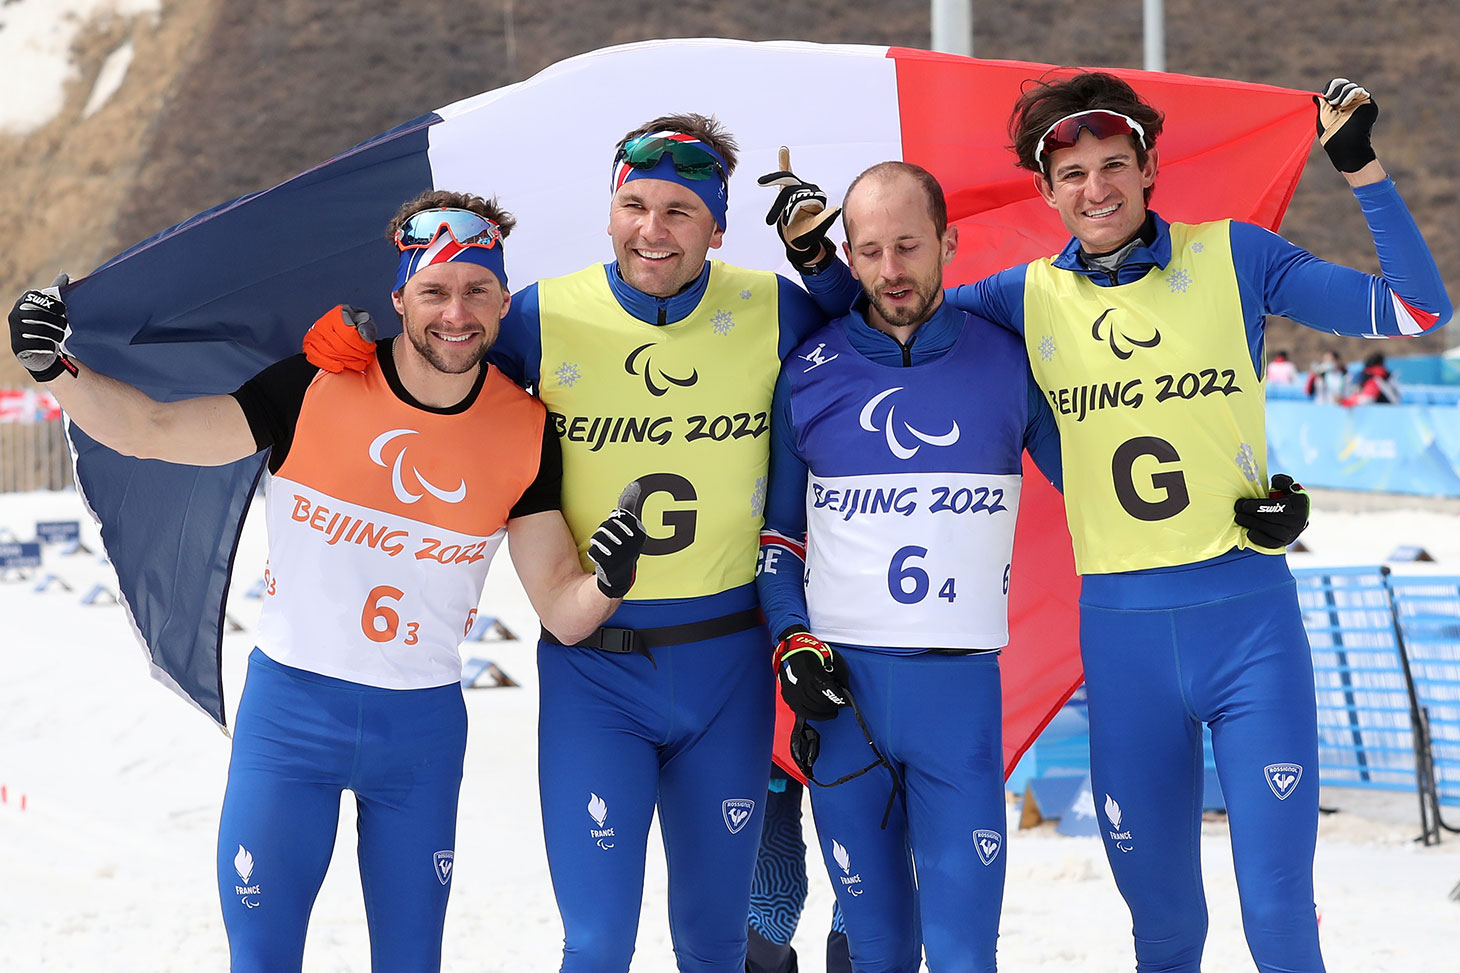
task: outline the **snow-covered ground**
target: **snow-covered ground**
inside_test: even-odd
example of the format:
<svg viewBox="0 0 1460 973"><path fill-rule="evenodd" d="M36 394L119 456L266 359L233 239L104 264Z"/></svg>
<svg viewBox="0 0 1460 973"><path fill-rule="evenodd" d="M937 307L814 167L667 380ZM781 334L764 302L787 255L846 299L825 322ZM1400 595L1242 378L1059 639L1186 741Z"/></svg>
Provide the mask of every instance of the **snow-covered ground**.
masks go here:
<svg viewBox="0 0 1460 973"><path fill-rule="evenodd" d="M214 879L214 843L230 743L202 715L147 677L144 659L117 605L81 606L79 597L95 583L115 584L95 556L47 553L47 566L76 590L33 593L29 582L0 582L0 928L0 970L192 972L227 969L227 956ZM550 971L558 966L561 934L542 848L535 775L535 674L531 641L469 644L465 654L491 657L524 688L469 691L471 730L445 953L446 970ZM1330 971L1453 971L1460 963L1460 903L1446 897L1460 879L1460 835L1428 849L1412 843L1419 821L1413 795L1325 790L1322 804L1340 810L1323 818L1315 872L1322 934ZM1009 972L1132 969L1128 914L1114 887L1098 840L1060 837L1047 827L1019 832L1012 804L1008 879L1000 948L1001 966ZM1294 564L1376 563L1403 542L1422 544L1448 572L1460 573L1460 512L1411 509L1343 512L1344 498L1322 495L1306 542L1314 553L1294 556ZM353 843L352 802L347 795L334 862L314 912L305 967L309 971L368 971L368 950ZM1203 851L1211 916L1206 973L1252 970L1241 933L1225 822L1213 821L1204 828ZM265 555L260 518L254 519L241 545L230 612L246 629L227 638L225 684L230 710L236 703L258 602L245 597ZM674 970L666 922L664 858L653 852L646 885L635 973ZM36 520L81 518L86 544L98 551L97 537L74 493L0 495L0 526L27 540ZM483 609L525 638L535 631L534 617L503 556L490 576ZM812 861L812 894L797 942L804 971L818 971L832 896L819 861Z"/></svg>

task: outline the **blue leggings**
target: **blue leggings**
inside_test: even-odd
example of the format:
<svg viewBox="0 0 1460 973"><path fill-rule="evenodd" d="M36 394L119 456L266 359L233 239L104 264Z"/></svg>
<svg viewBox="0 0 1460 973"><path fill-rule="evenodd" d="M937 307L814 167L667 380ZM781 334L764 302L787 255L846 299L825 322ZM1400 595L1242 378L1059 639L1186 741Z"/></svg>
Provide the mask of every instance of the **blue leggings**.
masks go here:
<svg viewBox="0 0 1460 973"><path fill-rule="evenodd" d="M641 904L648 830L657 805L668 868L669 922L679 969L688 973L743 973L746 953L746 917L770 769L773 675L768 632L762 626L716 639L653 649L653 659L540 642L539 778L547 855L565 931L563 973L625 973L633 953Z"/></svg>
<svg viewBox="0 0 1460 973"><path fill-rule="evenodd" d="M891 775L881 766L835 787L810 786L813 811L824 860L845 919L853 967L858 973L916 973L924 949L930 973L986 973L993 970L1006 867L1000 677L996 652L959 656L931 653L905 656L837 645L850 676L850 685L879 752L895 767L903 787L883 830L881 824L891 788ZM850 707L844 707L835 719L814 724L822 738L815 769L817 780L829 783L875 759Z"/></svg>
<svg viewBox="0 0 1460 973"><path fill-rule="evenodd" d="M1210 724L1216 767L1226 803L1245 934L1258 970L1276 973L1322 973L1312 881L1319 790L1315 696L1310 652L1291 578L1284 583L1189 607L1139 610L1081 606L1081 640L1089 704L1092 780L1105 846L1119 889L1131 909L1138 971L1142 973L1198 973L1207 929L1207 914L1200 868L1200 828L1203 785L1201 723Z"/></svg>
<svg viewBox="0 0 1460 973"><path fill-rule="evenodd" d="M439 971L443 928L454 858L454 836L466 738L466 714L459 684L404 692L351 683L282 665L253 650L236 720L228 779L219 828L217 875L233 973L284 973L301 969L309 914L329 864L336 837L341 790L354 790L358 813L358 854L374 971Z"/></svg>

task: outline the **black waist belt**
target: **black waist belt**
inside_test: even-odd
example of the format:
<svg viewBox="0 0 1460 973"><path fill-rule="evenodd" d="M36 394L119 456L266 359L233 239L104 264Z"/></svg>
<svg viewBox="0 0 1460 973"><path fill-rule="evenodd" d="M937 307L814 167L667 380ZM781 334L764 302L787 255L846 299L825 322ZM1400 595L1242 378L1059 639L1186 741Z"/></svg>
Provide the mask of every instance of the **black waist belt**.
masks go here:
<svg viewBox="0 0 1460 973"><path fill-rule="evenodd" d="M574 647L586 647L614 653L643 653L648 650L665 646L706 640L745 631L761 624L762 616L759 608L749 608L741 611L713 618L676 625L636 629L612 627L600 627L583 640L573 643ZM561 640L543 627L541 637L564 644Z"/></svg>

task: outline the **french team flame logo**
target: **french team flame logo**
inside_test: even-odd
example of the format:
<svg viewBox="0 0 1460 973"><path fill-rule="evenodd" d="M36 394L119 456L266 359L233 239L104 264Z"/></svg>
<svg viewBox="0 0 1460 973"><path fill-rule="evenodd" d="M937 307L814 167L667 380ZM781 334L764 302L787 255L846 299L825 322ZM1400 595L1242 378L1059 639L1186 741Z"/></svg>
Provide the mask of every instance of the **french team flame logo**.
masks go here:
<svg viewBox="0 0 1460 973"><path fill-rule="evenodd" d="M1104 811L1111 825L1115 830L1119 831L1122 818L1122 812L1119 804L1108 793L1105 797Z"/></svg>
<svg viewBox="0 0 1460 973"><path fill-rule="evenodd" d="M252 854L239 844L233 863L234 867L242 882L247 886L254 867L254 860Z"/></svg>

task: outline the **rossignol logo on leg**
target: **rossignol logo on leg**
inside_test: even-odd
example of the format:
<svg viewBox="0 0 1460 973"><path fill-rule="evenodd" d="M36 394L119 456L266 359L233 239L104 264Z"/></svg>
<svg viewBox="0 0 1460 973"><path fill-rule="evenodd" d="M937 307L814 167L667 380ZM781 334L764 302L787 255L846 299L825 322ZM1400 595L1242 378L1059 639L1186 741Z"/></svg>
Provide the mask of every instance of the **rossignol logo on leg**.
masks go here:
<svg viewBox="0 0 1460 973"><path fill-rule="evenodd" d="M1276 763L1264 767L1264 776L1271 790L1279 800L1286 800L1295 790L1302 776L1303 770L1302 766L1292 763Z"/></svg>
<svg viewBox="0 0 1460 973"><path fill-rule="evenodd" d="M616 837L613 827L604 827L608 811L606 802L595 793L590 793L590 800L588 804L588 813L598 827L590 829L590 837L594 839L597 846L603 850L609 850L615 846L615 841L607 840Z"/></svg>
<svg viewBox="0 0 1460 973"><path fill-rule="evenodd" d="M1105 797L1104 812L1110 826L1107 832L1108 837L1122 853L1128 853L1133 850L1132 834L1129 829L1121 830L1123 819L1123 813L1119 804L1107 793Z"/></svg>
<svg viewBox="0 0 1460 973"><path fill-rule="evenodd" d="M727 799L722 802L722 818L727 828L732 835L740 832L750 820L754 810L755 802L749 799Z"/></svg>
<svg viewBox="0 0 1460 973"><path fill-rule="evenodd" d="M1003 838L999 832L983 829L973 831L973 838L979 858L985 866L991 865L998 856L1002 846Z"/></svg>
<svg viewBox="0 0 1460 973"><path fill-rule="evenodd" d="M256 897L261 894L260 885L256 884L248 884L254 869L254 860L252 855L245 847L240 844L233 862L236 873L243 884L235 886L235 894L239 894L241 903L248 909L258 908L262 903L249 897Z"/></svg>
<svg viewBox="0 0 1460 973"><path fill-rule="evenodd" d="M846 848L833 839L832 844L832 854L834 860L842 871L844 875L836 877L848 894L854 897L862 895L865 890L859 887L862 883L862 879L859 873L853 874L851 870L850 856Z"/></svg>
<svg viewBox="0 0 1460 973"><path fill-rule="evenodd" d="M433 853L433 867L439 881L444 886L449 883L454 867L454 850L444 850Z"/></svg>

